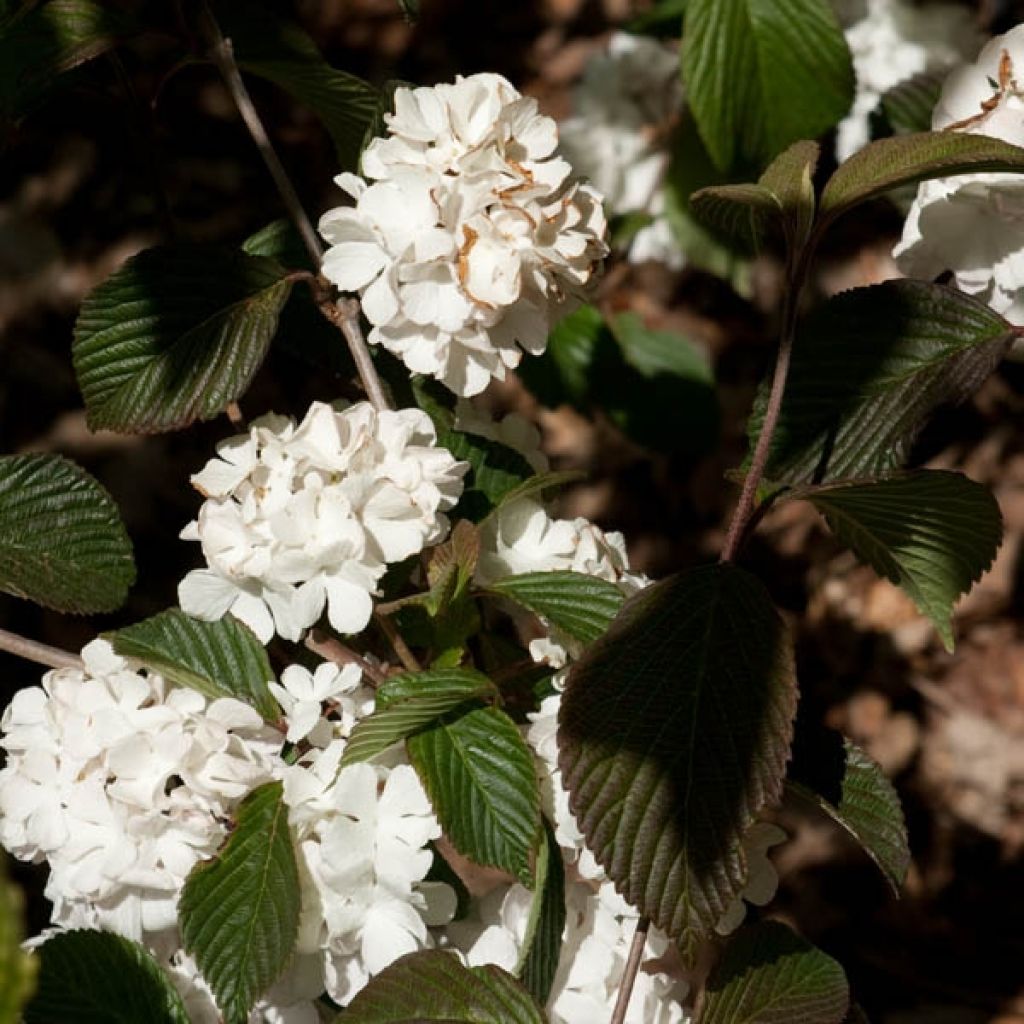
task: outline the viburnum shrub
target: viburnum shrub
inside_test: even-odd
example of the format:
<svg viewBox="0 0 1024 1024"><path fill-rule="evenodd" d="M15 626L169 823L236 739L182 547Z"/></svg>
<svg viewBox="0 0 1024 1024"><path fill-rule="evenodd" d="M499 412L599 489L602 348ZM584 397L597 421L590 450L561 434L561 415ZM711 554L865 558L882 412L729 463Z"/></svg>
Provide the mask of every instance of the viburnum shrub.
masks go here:
<svg viewBox="0 0 1024 1024"><path fill-rule="evenodd" d="M935 129L913 131L911 95L886 74L943 71L972 45L956 12L945 11L950 37L932 44L901 0L871 0L866 17L818 0L687 0L679 57L663 37L681 7L665 0L594 61L563 131L502 76L483 72L432 86L394 85L383 92L327 64L298 27L253 4L183 5L188 38L218 67L290 215L232 247L167 244L138 253L85 298L71 352L90 426L140 434L174 430L229 412L233 428L190 481L204 500L180 536L198 545L176 607L94 639L75 655L4 633L1 646L51 667L38 685L17 691L2 717L0 841L12 857L46 864L53 925L20 948L17 898L5 887L0 902L0 1021L360 1022L827 1024L861 1021L840 965L785 926L748 910L771 901L778 881L768 852L789 837L771 819L786 790L815 803L859 842L897 890L910 862L899 799L878 766L849 740L795 731L798 686L791 634L763 581L741 566L744 541L774 505L811 502L839 542L909 594L951 647L951 607L992 561L1001 537L1000 512L988 491L957 472L903 468L911 443L936 407L970 395L1014 343L1021 315L1024 28L992 41L924 104ZM587 354L612 338L621 380L643 378L664 448L702 372L674 339L592 304L611 245L636 258L716 267L734 281L751 250L778 253L784 275L776 361L753 406L738 499L720 557L654 582L630 566L624 537L553 513L552 497L569 476L551 471L534 426L515 414L495 422L467 399L519 367L528 386L583 408L605 402L614 421L651 436L651 421L615 398ZM132 547L111 498L89 474L57 455L0 456L0 589L65 613L116 609L135 580ZM21 118L66 70L147 29L133 6L50 0L0 16L0 81L5 117ZM920 181L897 257L912 275L805 303L820 240L834 223L864 202ZM239 70L279 82L324 119L338 150L342 198L311 227L253 105ZM273 343L316 329L349 353L366 399L263 411L246 426L237 405ZM820 138L841 122L839 165L820 172Z"/></svg>

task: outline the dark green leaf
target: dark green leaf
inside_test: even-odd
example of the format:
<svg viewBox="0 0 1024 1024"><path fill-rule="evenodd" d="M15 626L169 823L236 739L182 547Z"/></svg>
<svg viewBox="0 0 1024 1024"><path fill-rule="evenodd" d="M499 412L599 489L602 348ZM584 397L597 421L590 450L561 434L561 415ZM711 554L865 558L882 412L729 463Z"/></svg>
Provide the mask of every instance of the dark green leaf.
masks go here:
<svg viewBox="0 0 1024 1024"><path fill-rule="evenodd" d="M852 1005L846 1018L844 1019L843 1024L871 1024L867 1016L859 1005Z"/></svg>
<svg viewBox="0 0 1024 1024"><path fill-rule="evenodd" d="M105 635L119 655L138 659L148 668L181 685L195 690L212 699L231 697L250 703L267 721L277 721L281 712L267 685L275 678L264 647L248 627L229 615L213 623L194 619L177 609L170 609L149 619Z"/></svg>
<svg viewBox="0 0 1024 1024"><path fill-rule="evenodd" d="M456 523L448 540L434 548L427 569L427 578L430 590L424 597L424 604L430 614L435 617L465 592L472 580L480 556L480 538L478 529L467 521L463 520Z"/></svg>
<svg viewBox="0 0 1024 1024"><path fill-rule="evenodd" d="M816 743L795 744L793 761L789 773L791 791L821 808L850 834L875 862L897 895L905 880L910 861L907 831L899 796L879 765L858 747L831 730L815 737Z"/></svg>
<svg viewBox="0 0 1024 1024"><path fill-rule="evenodd" d="M653 6L632 18L626 25L626 30L632 33L679 38L687 0L659 0Z"/></svg>
<svg viewBox="0 0 1024 1024"><path fill-rule="evenodd" d="M290 93L318 116L332 137L342 169L355 170L363 138L376 109L378 98L377 91L362 79L334 68L324 59L313 40L299 26L248 0L220 0L216 7L216 14L224 35L230 40L237 61L242 70L269 80Z"/></svg>
<svg viewBox="0 0 1024 1024"><path fill-rule="evenodd" d="M791 248L797 251L806 241L813 223L815 210L815 197L813 180L820 155L820 147L817 142L804 140L795 143L779 155L766 169L759 181L760 185L770 190L777 200L782 210L784 228Z"/></svg>
<svg viewBox="0 0 1024 1024"><path fill-rule="evenodd" d="M35 987L37 961L20 947L24 937L24 901L21 892L7 879L6 860L4 856L0 861L0 1024L16 1024L22 1018L22 1008Z"/></svg>
<svg viewBox="0 0 1024 1024"><path fill-rule="evenodd" d="M946 70L932 70L918 73L893 87L883 94L874 117L880 122L887 135L902 135L930 131L933 110L937 106L943 83L948 73Z"/></svg>
<svg viewBox="0 0 1024 1024"><path fill-rule="evenodd" d="M77 465L57 455L0 456L0 590L61 611L79 613L111 612L122 604L136 576L132 547L112 498L97 481Z"/></svg>
<svg viewBox="0 0 1024 1024"><path fill-rule="evenodd" d="M297 939L301 898L295 854L288 826L288 809L283 800L282 783L267 783L249 794L238 809L235 828L215 858L197 865L188 877L180 898L178 912L184 948L194 957L228 1024L246 1024L250 1008L284 970Z"/></svg>
<svg viewBox="0 0 1024 1024"><path fill-rule="evenodd" d="M546 1005L559 963L566 920L565 875L562 853L550 823L543 819L544 838L539 846L535 868L534 891L516 974L541 1006Z"/></svg>
<svg viewBox="0 0 1024 1024"><path fill-rule="evenodd" d="M777 921L768 921L743 929L735 935L709 979L706 1004L700 1024L841 1024L849 1008L849 990L843 969L837 962Z"/></svg>
<svg viewBox="0 0 1024 1024"><path fill-rule="evenodd" d="M347 742L341 762L342 766L370 759L400 740L435 722L448 712L468 702L494 699L498 694L496 687L486 676L472 669L444 668L390 677L377 691L375 712L356 724Z"/></svg>
<svg viewBox="0 0 1024 1024"><path fill-rule="evenodd" d="M530 994L513 977L494 965L465 969L454 954L436 950L426 950L405 955L370 981L337 1020L337 1024L546 1024L545 1016Z"/></svg>
<svg viewBox="0 0 1024 1024"><path fill-rule="evenodd" d="M816 482L885 472L904 463L917 433L938 406L967 398L994 368L1012 343L1013 328L984 304L948 287L903 279L839 294L810 317L798 332L780 419L773 435L766 474L769 479L784 483ZM767 385L760 392L748 428L752 448L761 429L767 398Z"/></svg>
<svg viewBox="0 0 1024 1024"><path fill-rule="evenodd" d="M118 39L130 34L135 27L124 11L111 4L80 0L49 0L38 4L23 4L23 13L16 15L0 34L0 117L20 119L43 100L61 74L100 55L115 45Z"/></svg>
<svg viewBox="0 0 1024 1024"><path fill-rule="evenodd" d="M39 967L36 994L24 1010L24 1024L161 1024L189 1024L189 1017L179 996L167 976L142 946L110 932L74 930L54 934L37 952Z"/></svg>
<svg viewBox="0 0 1024 1024"><path fill-rule="evenodd" d="M443 830L458 851L479 865L497 867L512 873L526 886L533 885L532 860L540 829L540 799L532 755L515 724L504 712L492 707L482 707L460 714L456 712L407 739L408 756L423 784Z"/></svg>
<svg viewBox="0 0 1024 1024"><path fill-rule="evenodd" d="M599 638L608 628L623 602L623 594L613 583L593 576L570 571L532 572L508 577L489 584L489 590L507 597L545 619L555 627L582 643L591 643Z"/></svg>
<svg viewBox="0 0 1024 1024"><path fill-rule="evenodd" d="M364 151L374 138L386 136L388 130L384 115L394 113L395 93L399 88L411 89L416 87L405 80L389 79L383 85L380 90L373 115L368 124L363 139L361 150Z"/></svg>
<svg viewBox="0 0 1024 1024"><path fill-rule="evenodd" d="M303 283L290 294L280 314L274 341L281 348L317 368L325 369L349 379L354 375L354 366L348 348L336 327L330 323L316 307L309 287ZM318 268L314 266L294 226L286 218L271 222L242 242L242 249L252 255L270 258L285 268L315 272Z"/></svg>
<svg viewBox="0 0 1024 1024"><path fill-rule="evenodd" d="M407 21L413 22L419 17L420 9L420 0L398 0L398 3Z"/></svg>
<svg viewBox="0 0 1024 1024"><path fill-rule="evenodd" d="M726 169L743 160L763 166L794 141L816 137L833 126L847 113L854 95L854 76L850 54L837 19L827 0L777 0L769 5L758 0L689 0L685 15L682 63L688 98L707 148L717 166Z"/></svg>
<svg viewBox="0 0 1024 1024"><path fill-rule="evenodd" d="M521 499L529 497L537 498L547 491L556 490L568 484L576 482L586 478L584 471L575 470L559 471L538 473L504 495L499 503L485 518L484 522L493 518L501 508Z"/></svg>
<svg viewBox="0 0 1024 1024"><path fill-rule="evenodd" d="M147 433L178 429L198 419L211 419L244 393L264 358L293 283L274 261L235 250L183 246L151 248L134 257L85 299L76 324L73 351L74 364L91 428Z"/></svg>
<svg viewBox="0 0 1024 1024"><path fill-rule="evenodd" d="M1021 173L1024 169L1024 149L987 136L949 132L925 132L878 140L868 145L841 164L828 182L820 199L821 221L832 221L853 207L897 187L935 178L986 172Z"/></svg>
<svg viewBox="0 0 1024 1024"><path fill-rule="evenodd" d="M779 799L792 730L796 685L791 638L758 579L726 563L671 576L639 592L626 603L609 631L572 666L559 717L559 762L574 814L594 854L627 900L692 952L698 940L708 934L744 886L747 872L740 840L761 809Z"/></svg>
<svg viewBox="0 0 1024 1024"><path fill-rule="evenodd" d="M453 430L439 432L438 445L448 450L456 459L468 461L471 467L456 513L475 521L481 520L511 492L534 475L534 470L520 453L507 446L475 434Z"/></svg>
<svg viewBox="0 0 1024 1024"><path fill-rule="evenodd" d="M988 489L958 473L934 470L918 470L878 480L834 484L798 492L822 512L837 537L880 574L902 588L936 626L948 650L954 646L950 618L954 604L991 565L1002 538L1002 523L999 506Z"/></svg>
<svg viewBox="0 0 1024 1024"><path fill-rule="evenodd" d="M706 187L695 192L690 198L690 208L700 222L734 240L745 250L756 250L762 240L774 225L781 223L782 211L778 200L768 188L756 183L730 184Z"/></svg>

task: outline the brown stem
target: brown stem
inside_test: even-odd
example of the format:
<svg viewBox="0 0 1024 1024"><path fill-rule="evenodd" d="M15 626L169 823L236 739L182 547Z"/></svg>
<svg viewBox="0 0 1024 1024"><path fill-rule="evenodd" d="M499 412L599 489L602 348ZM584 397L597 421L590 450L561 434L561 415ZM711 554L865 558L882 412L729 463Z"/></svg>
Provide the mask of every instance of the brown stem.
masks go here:
<svg viewBox="0 0 1024 1024"><path fill-rule="evenodd" d="M346 646L337 638L314 628L306 637L304 643L307 649L329 661L342 665L352 664L357 665L376 688L385 681L385 676L364 657Z"/></svg>
<svg viewBox="0 0 1024 1024"><path fill-rule="evenodd" d="M21 636L0 628L0 649L25 659L51 668L60 669L68 668L79 669L83 667L82 658L71 653Z"/></svg>
<svg viewBox="0 0 1024 1024"><path fill-rule="evenodd" d="M641 917L637 923L623 975L619 988L616 1003L609 1024L623 1024L645 947L650 921L648 917Z"/></svg>
<svg viewBox="0 0 1024 1024"><path fill-rule="evenodd" d="M388 640L405 669L411 672L422 672L422 667L391 620L385 615L375 614L373 618Z"/></svg>
<svg viewBox="0 0 1024 1024"><path fill-rule="evenodd" d="M733 514L720 558L723 563L734 561L747 532L754 514L757 491L762 480L768 459L771 443L781 410L793 349L797 312L807 267L813 244L809 243L803 253L791 266L791 271L788 275L782 313L781 336L766 410L749 469L744 479L739 501Z"/></svg>
<svg viewBox="0 0 1024 1024"><path fill-rule="evenodd" d="M231 424L237 431L244 432L246 429L246 420L237 401L229 402L225 409L225 413Z"/></svg>

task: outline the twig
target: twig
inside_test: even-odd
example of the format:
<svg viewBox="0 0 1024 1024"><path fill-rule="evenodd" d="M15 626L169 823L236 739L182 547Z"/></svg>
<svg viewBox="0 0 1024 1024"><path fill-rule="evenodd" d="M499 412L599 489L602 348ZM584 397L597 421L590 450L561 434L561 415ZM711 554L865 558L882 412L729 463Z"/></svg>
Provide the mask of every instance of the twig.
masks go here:
<svg viewBox="0 0 1024 1024"><path fill-rule="evenodd" d="M319 269L322 263L323 249L316 231L304 210L294 187L273 147L240 73L230 41L224 37L208 5L204 3L200 15L200 25L210 49L212 59L217 66L237 108L273 179L290 217L297 230L314 266ZM341 331L352 354L360 380L369 399L378 411L390 408L386 398L359 323L359 302L354 299L340 299L335 302L326 279L319 278L313 282L316 301L323 315Z"/></svg>
<svg viewBox="0 0 1024 1024"><path fill-rule="evenodd" d="M609 1024L623 1024L626 1014L646 943L648 930L650 925L650 919L642 916L637 923L623 975L619 988L616 1003Z"/></svg>
<svg viewBox="0 0 1024 1024"><path fill-rule="evenodd" d="M766 468L771 444L780 413L793 350L797 313L808 262L814 246L808 245L792 267L788 275L782 314L781 337L764 418L748 471L744 479L740 497L732 517L720 560L727 563L734 560L750 525L753 514L757 492Z"/></svg>
<svg viewBox="0 0 1024 1024"><path fill-rule="evenodd" d="M318 630L313 629L306 637L304 643L307 649L329 661L342 665L353 664L358 666L375 687L380 686L385 680L385 676L364 657L346 646L337 638Z"/></svg>
<svg viewBox="0 0 1024 1024"><path fill-rule="evenodd" d="M243 433L246 429L246 420L237 401L229 402L224 411L232 426Z"/></svg>
<svg viewBox="0 0 1024 1024"><path fill-rule="evenodd" d="M52 668L59 669L68 668L81 669L83 665L82 658L64 650L32 640L0 628L0 649L30 661Z"/></svg>
<svg viewBox="0 0 1024 1024"><path fill-rule="evenodd" d="M208 5L204 3L200 12L200 27L210 48L210 54L220 73L245 124L263 159L292 220L315 266L320 266L322 250L318 236L303 208L294 187L272 145L237 66L230 41L225 39Z"/></svg>
<svg viewBox="0 0 1024 1024"><path fill-rule="evenodd" d="M422 667L391 620L387 616L375 614L373 618L391 645L403 666L410 672L422 672Z"/></svg>

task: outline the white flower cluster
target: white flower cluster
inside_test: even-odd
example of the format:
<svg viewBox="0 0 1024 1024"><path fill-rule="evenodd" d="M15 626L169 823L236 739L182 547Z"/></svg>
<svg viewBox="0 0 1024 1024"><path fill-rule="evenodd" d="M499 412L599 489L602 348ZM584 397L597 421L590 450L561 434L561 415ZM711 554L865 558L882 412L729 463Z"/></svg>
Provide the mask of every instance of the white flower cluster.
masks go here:
<svg viewBox="0 0 1024 1024"><path fill-rule="evenodd" d="M919 73L945 70L974 57L982 45L983 38L971 11L960 4L945 2L916 3L911 0L834 0L853 58L857 89L852 110L838 127L837 154L841 162L867 144L870 138L870 115L888 90Z"/></svg>
<svg viewBox="0 0 1024 1024"><path fill-rule="evenodd" d="M922 182L905 224L903 238L894 252L900 270L913 277L932 278L951 270L960 289L987 303L1017 325L1024 325L1024 177L988 172ZM933 116L933 129L991 136L1019 146L1024 144L1024 24L987 44L975 63L954 71L946 81Z"/></svg>
<svg viewBox="0 0 1024 1024"><path fill-rule="evenodd" d="M323 261L323 274L342 290L360 293L364 313L373 325L369 338L399 356L411 370L438 378L459 395L473 395L520 363L522 351L538 355L546 346L549 329L586 293L607 250L601 198L594 190L570 177L570 164L554 155L558 135L554 120L538 114L536 101L522 96L501 75L478 74L433 87L396 90L394 114L384 116L389 134L370 143L362 157L362 177L345 173L336 179L356 205L330 210L320 220L320 232L330 244Z"/></svg>
<svg viewBox="0 0 1024 1024"><path fill-rule="evenodd" d="M193 865L215 853L226 834L226 824L237 803L256 786L271 779L280 738L250 706L233 699L208 700L196 692L169 686L161 677L134 672L103 640L94 641L83 650L84 670L65 669L46 673L41 686L19 690L2 716L6 765L0 773L0 843L18 859L49 862L50 872L45 895L54 903L53 923L66 927L98 927L112 930L161 950L177 944L176 906L180 890Z"/></svg>
<svg viewBox="0 0 1024 1024"><path fill-rule="evenodd" d="M682 112L683 97L678 54L658 41L641 36L615 32L610 39L606 51L595 54L587 63L582 80L574 93L574 114L560 124L560 147L577 172L586 176L604 197L609 211L617 215L646 214L654 219L633 237L629 250L630 262L660 261L677 270L686 263L664 213L663 184L670 156L668 145L672 128Z"/></svg>
<svg viewBox="0 0 1024 1024"><path fill-rule="evenodd" d="M298 425L290 418L268 415L254 421L248 433L228 439L218 446L218 456L191 480L207 498L196 520L183 531L182 538L200 541L209 567L188 573L178 589L182 610L198 618L216 620L229 612L248 624L265 644L275 632L294 641L326 611L333 627L347 635L364 629L372 613L372 593L389 563L400 561L445 538L449 525L443 513L457 502L467 466L436 445L436 432L426 413L411 409L377 412L366 402L344 407L315 402Z"/></svg>

